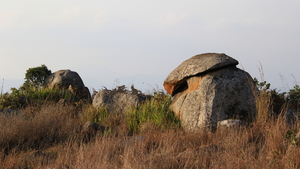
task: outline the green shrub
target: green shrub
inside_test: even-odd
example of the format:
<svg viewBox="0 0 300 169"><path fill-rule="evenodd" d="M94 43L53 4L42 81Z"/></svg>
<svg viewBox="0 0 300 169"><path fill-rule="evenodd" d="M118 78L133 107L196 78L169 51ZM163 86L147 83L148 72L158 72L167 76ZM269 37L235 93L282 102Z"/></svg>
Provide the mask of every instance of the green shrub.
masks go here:
<svg viewBox="0 0 300 169"><path fill-rule="evenodd" d="M254 81L256 85L260 92L260 96L266 98L264 99L269 100L269 103L264 106L269 106L269 110L267 116L269 117L273 117L277 118L279 114L280 114L286 103L286 97L287 93L285 92L280 92L279 90L275 89L271 89L271 84L266 82L267 81L259 82L257 78L254 78ZM260 103L262 102L261 100Z"/></svg>
<svg viewBox="0 0 300 169"><path fill-rule="evenodd" d="M269 90L271 85L272 84L265 82L267 81L259 82L260 81L256 78L257 77L253 78L253 80L255 84L259 90L260 91L265 91L265 92Z"/></svg>
<svg viewBox="0 0 300 169"><path fill-rule="evenodd" d="M94 107L90 105L91 106L87 107L81 115L81 119L83 122L90 121L101 124L103 123L103 120L109 116L109 113L107 109L103 107L104 108L94 108Z"/></svg>
<svg viewBox="0 0 300 169"><path fill-rule="evenodd" d="M171 102L171 96L163 94L164 93L156 93L152 99L146 101L142 104L137 107L138 108L133 108L127 111L126 116L126 120L128 127L131 132L137 132L139 131L141 126L146 123L151 123L156 126L162 129L165 129L176 128L180 126L180 121L169 108L169 106Z"/></svg>
<svg viewBox="0 0 300 169"><path fill-rule="evenodd" d="M12 92L11 94L7 93L1 95L0 100L0 109L9 108L18 108L25 104L25 101L22 96L21 98L20 95L21 95L19 90L15 88L11 88Z"/></svg>
<svg viewBox="0 0 300 169"><path fill-rule="evenodd" d="M23 108L29 105L35 106L39 106L43 104L48 101L52 101L56 102L61 99L66 99L72 102L78 102L81 98L68 90L56 89L43 88L44 81L51 74L51 70L48 69L44 64L38 67L30 68L26 71L24 84L18 89L16 88L11 88L11 93L6 93L0 96L0 109L7 108Z"/></svg>
<svg viewBox="0 0 300 169"><path fill-rule="evenodd" d="M46 78L50 75L51 75L51 70L50 70L44 65L40 65L42 66L31 68L30 67L27 71L26 69L25 80L25 81L22 87L26 90L28 86L29 87L33 87L38 88L42 87L43 84Z"/></svg>
<svg viewBox="0 0 300 169"><path fill-rule="evenodd" d="M295 85L293 89L289 89L291 90L289 91L287 100L288 100L290 104L293 109L297 110L299 109L300 95L300 87L299 85Z"/></svg>
<svg viewBox="0 0 300 169"><path fill-rule="evenodd" d="M45 102L50 101L56 102L60 100L60 99L64 99L68 100L72 102L75 102L79 100L74 94L67 90L52 89L44 88L39 88L31 87L24 90L20 89L12 88L11 89L12 92L10 94L6 93L1 96L0 103L0 108L12 108L14 109L19 108L23 108L29 105L34 106L40 106L44 104Z"/></svg>
<svg viewBox="0 0 300 169"><path fill-rule="evenodd" d="M11 93L6 93L0 96L0 108L21 108L33 103L40 105L42 103L46 100L52 100L57 98L57 96L63 94L58 92L60 91L55 90L43 89L42 86L46 78L50 75L51 75L51 70L48 69L45 65L41 65L41 66L27 69L25 75L25 81L21 87L19 89L15 88L11 88Z"/></svg>

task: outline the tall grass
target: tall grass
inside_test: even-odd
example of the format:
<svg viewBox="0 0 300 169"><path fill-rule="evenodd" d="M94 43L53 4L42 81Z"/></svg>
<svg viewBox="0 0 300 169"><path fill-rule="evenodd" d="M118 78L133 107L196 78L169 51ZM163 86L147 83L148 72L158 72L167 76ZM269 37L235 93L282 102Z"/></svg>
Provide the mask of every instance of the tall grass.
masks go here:
<svg viewBox="0 0 300 169"><path fill-rule="evenodd" d="M14 151L24 151L32 149L39 149L46 148L54 144L57 144L65 141L75 133L76 127L80 126L79 120L76 118L75 109L66 109L60 106L56 106L52 104L47 104L40 108L29 107L14 114L1 114L0 119L0 147L2 148L2 152L6 155Z"/></svg>
<svg viewBox="0 0 300 169"><path fill-rule="evenodd" d="M296 136L299 126L299 121L287 127L284 113L288 110L282 109L278 118L270 118L268 114L271 110L272 100L269 95L261 95L257 98L258 112L258 117L251 127L246 127L239 130L231 129L220 129L213 133L205 130L192 133L184 132L180 127L179 121L168 108L171 101L170 96L160 94L123 114L109 112L105 109L96 109L87 103L80 106L72 105L64 105L46 102L39 106L28 106L11 113L2 112L0 116L0 168L10 169L17 168L58 168L65 169L69 168L80 169L85 168L89 169L108 168L184 168L188 169L193 168L232 169L276 168L300 168L300 147ZM89 142L83 141L80 134L81 126L87 121L94 121L111 129L107 134L98 134Z"/></svg>

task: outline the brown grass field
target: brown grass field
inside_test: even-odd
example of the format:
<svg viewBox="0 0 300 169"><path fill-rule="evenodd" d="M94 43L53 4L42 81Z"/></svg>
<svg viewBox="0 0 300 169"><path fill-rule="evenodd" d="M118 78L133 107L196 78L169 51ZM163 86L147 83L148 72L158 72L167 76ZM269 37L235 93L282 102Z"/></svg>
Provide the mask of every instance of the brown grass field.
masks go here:
<svg viewBox="0 0 300 169"><path fill-rule="evenodd" d="M300 168L300 148L295 137L299 127L299 123L287 127L284 115L275 119L266 117L270 107L270 102L268 98L261 98L257 100L258 110L258 117L251 127L235 129L221 129L213 133L206 131L201 131L193 133L186 133L179 127L162 128L151 122L146 122L142 124L139 131L130 132L124 115L116 114L111 114L102 119L101 124L110 127L109 131L97 135L90 140L86 140L81 134L80 129L85 122L94 119L93 110L90 105L79 106L63 106L52 103L45 103L42 107L30 106L15 113L0 114L0 168L7 169L107 169L123 168L125 169L138 169L142 168L157 169L179 168L190 169L194 168L223 169L259 169L263 168L278 169L295 169ZM287 110L283 109L282 114Z"/></svg>

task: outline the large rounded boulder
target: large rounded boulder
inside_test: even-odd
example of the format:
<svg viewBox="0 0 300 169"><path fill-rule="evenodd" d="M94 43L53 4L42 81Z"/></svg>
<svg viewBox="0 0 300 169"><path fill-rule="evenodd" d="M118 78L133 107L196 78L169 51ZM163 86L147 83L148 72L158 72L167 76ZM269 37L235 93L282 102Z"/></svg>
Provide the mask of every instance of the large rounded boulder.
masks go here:
<svg viewBox="0 0 300 169"><path fill-rule="evenodd" d="M90 99L91 97L90 93L87 87L86 88L81 78L77 72L69 70L60 70L53 73L45 79L44 86L44 87L49 88L53 88L70 90L73 93L83 98L84 99Z"/></svg>
<svg viewBox="0 0 300 169"><path fill-rule="evenodd" d="M219 121L230 119L235 119L250 123L256 118L256 104L255 97L257 90L250 75L246 72L236 67L238 61L224 54L212 53L197 55L185 61L174 70L169 75L164 82L164 86L167 92L173 96L173 100L170 107L173 111L181 120L183 128L189 131L194 131L199 129L208 128L215 130Z"/></svg>

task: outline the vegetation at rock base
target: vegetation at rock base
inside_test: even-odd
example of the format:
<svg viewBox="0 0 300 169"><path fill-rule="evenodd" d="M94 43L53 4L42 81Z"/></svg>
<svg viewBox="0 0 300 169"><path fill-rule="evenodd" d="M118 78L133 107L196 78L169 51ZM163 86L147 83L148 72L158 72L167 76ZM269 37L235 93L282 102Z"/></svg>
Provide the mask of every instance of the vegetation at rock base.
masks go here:
<svg viewBox="0 0 300 169"><path fill-rule="evenodd" d="M43 84L46 78L51 75L51 71L44 65L36 67L27 69L25 75L25 80L22 86L18 88L11 88L11 93L5 93L0 96L0 109L17 109L24 108L28 106L40 106L49 101L56 102L61 99L65 99L74 102L79 102L80 98L70 91L68 90L51 89L47 88L43 88Z"/></svg>
<svg viewBox="0 0 300 169"><path fill-rule="evenodd" d="M181 129L179 120L168 108L172 98L162 92L154 92L152 98L137 106L132 108L121 114L110 112L103 107L98 109L92 107L91 103L73 99L71 94L66 91L40 89L30 90L12 89L11 93L1 94L0 100L0 168L10 169L17 168L59 168L64 169L75 168L152 168L241 168L300 168L300 143L296 135L299 131L299 120L287 126L285 113L292 108L297 114L300 95L300 89L297 85L287 93L281 93L275 89L271 89L267 82L256 82L260 91L260 95L257 99L258 110L258 117L251 127L236 129L221 129L213 133L205 130L193 133L186 133ZM109 128L103 133L98 133L89 141L85 141L81 133L82 127L88 121L92 121ZM137 92L134 87L130 90L122 86L112 90L117 90L129 92ZM63 104L57 101L62 97L69 101Z"/></svg>

